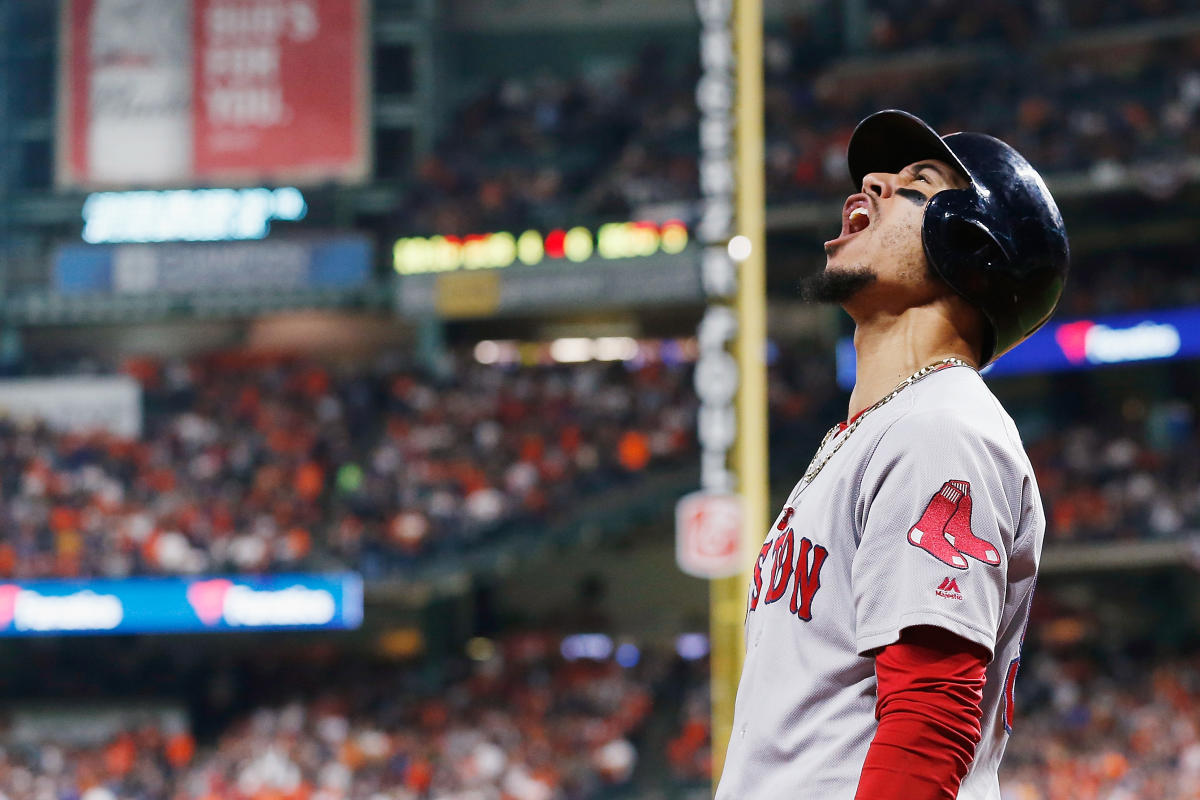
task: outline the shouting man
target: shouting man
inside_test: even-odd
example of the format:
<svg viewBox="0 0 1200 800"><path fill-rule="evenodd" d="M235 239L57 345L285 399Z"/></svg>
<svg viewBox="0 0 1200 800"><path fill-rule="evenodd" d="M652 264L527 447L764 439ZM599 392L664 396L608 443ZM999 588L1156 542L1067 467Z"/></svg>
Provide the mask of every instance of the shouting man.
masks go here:
<svg viewBox="0 0 1200 800"><path fill-rule="evenodd" d="M848 166L859 192L844 203L841 234L825 245L828 266L804 285L807 299L840 304L855 322L856 379L846 420L830 430L780 513L759 553L748 595L745 662L718 800L1000 800L997 771L1013 721L1013 689L1046 526L1038 488L1018 431L977 372L1045 324L1059 301L1068 270L1068 243L1059 210L1037 172L1009 145L979 132L941 136L911 114L891 109L861 122L848 145Z"/></svg>

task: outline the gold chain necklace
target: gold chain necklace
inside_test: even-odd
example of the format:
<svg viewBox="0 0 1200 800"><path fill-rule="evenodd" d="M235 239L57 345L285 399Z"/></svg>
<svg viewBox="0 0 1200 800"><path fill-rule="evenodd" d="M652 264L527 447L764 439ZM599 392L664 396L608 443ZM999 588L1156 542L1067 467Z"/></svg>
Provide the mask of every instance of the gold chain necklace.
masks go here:
<svg viewBox="0 0 1200 800"><path fill-rule="evenodd" d="M966 361L955 357L949 357L924 367L903 380L890 392L875 403L861 412L842 429L842 423L838 423L830 429L822 440L817 451L801 479L799 486L794 490L788 502L791 506L799 492L808 486L869 414L894 399L901 391L937 371L950 366L970 366ZM844 433L830 452L821 461L817 460L828 443L839 432Z"/></svg>

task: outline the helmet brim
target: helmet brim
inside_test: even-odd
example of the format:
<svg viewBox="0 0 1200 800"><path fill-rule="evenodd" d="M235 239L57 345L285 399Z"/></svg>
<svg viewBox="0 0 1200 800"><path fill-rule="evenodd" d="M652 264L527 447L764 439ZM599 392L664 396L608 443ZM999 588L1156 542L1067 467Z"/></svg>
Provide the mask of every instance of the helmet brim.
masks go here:
<svg viewBox="0 0 1200 800"><path fill-rule="evenodd" d="M932 127L916 116L902 110L890 109L878 112L866 118L856 127L848 145L847 162L854 184L861 187L865 175L873 172L898 173L911 164L927 160L940 160L953 168L966 180L972 183L972 175L953 151Z"/></svg>

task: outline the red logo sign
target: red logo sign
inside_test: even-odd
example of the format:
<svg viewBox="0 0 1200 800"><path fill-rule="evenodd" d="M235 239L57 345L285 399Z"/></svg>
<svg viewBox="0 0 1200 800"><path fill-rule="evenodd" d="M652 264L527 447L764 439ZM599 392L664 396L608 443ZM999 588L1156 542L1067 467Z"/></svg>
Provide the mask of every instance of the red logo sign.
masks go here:
<svg viewBox="0 0 1200 800"><path fill-rule="evenodd" d="M703 492L696 492L682 498L676 506L676 549L677 563L682 571L696 577L712 579L736 575L742 566L741 547L743 520L741 499L738 495Z"/></svg>

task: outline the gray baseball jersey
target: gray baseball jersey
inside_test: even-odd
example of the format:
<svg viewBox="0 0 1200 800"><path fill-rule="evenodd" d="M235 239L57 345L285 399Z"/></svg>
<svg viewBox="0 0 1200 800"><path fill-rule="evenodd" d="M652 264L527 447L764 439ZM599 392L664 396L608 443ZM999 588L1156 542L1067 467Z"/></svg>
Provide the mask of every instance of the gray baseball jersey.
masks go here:
<svg viewBox="0 0 1200 800"><path fill-rule="evenodd" d="M767 536L756 563L747 603L745 662L736 700L733 728L717 800L852 799L877 723L873 651L897 641L903 628L921 625L938 626L986 648L991 654L982 701L982 739L957 796L962 800L1000 800L997 771L1012 721L1012 692L1040 556L1045 520L1034 475L1014 424L974 369L949 366L930 373L863 417L856 428L830 437L813 460L829 459L809 484L799 483Z"/></svg>

